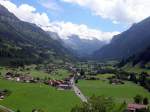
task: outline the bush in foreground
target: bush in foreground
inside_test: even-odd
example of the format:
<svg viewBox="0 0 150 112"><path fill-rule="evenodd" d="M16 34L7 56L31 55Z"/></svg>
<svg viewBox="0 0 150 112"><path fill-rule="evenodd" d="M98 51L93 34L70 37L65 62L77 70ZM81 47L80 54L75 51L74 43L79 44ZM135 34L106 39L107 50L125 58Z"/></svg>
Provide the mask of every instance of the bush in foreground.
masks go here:
<svg viewBox="0 0 150 112"><path fill-rule="evenodd" d="M72 108L71 112L122 112L124 111L126 107L126 103L121 104L120 106L116 105L112 99L113 98L108 98L101 96L95 97L97 96L92 96L88 101L88 103L83 102L85 103L83 103L79 106L76 105L74 108Z"/></svg>

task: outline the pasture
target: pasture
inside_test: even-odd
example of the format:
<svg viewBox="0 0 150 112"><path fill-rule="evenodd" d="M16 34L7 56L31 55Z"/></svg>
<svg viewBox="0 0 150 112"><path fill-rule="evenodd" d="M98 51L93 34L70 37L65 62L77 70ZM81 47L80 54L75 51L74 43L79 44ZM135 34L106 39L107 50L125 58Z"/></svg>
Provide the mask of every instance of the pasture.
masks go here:
<svg viewBox="0 0 150 112"><path fill-rule="evenodd" d="M34 109L41 109L45 111L43 112L70 112L71 108L77 104L80 104L80 101L73 91L59 91L52 87L42 84L21 83L19 83L0 79L0 89L7 89L11 91L12 92L10 96L6 97L5 99L0 101L0 105L2 105L11 109L15 111L19 110L22 112L30 112Z"/></svg>
<svg viewBox="0 0 150 112"><path fill-rule="evenodd" d="M131 102L133 101L133 97L137 95L138 94L142 95L144 97L148 97L150 100L150 93L142 87L132 83L133 82L125 82L125 84L123 85L112 85L107 82L109 81L103 81L99 80L93 81L87 80L89 81L85 80L79 80L78 84L77 84L78 86L81 90L85 96L89 97L93 95L101 96L102 95L108 97L112 97L117 102L121 102L125 101L127 102Z"/></svg>
<svg viewBox="0 0 150 112"><path fill-rule="evenodd" d="M47 78L55 79L60 80L61 80L68 77L71 73L67 70L65 69L57 69L53 71L51 71L53 72L49 74L41 70L37 70L33 68L31 68L28 70L20 70L19 68L17 69L2 67L0 67L0 69L1 75L5 75L7 72L12 71L19 74L26 74L33 77L38 77L42 79Z"/></svg>

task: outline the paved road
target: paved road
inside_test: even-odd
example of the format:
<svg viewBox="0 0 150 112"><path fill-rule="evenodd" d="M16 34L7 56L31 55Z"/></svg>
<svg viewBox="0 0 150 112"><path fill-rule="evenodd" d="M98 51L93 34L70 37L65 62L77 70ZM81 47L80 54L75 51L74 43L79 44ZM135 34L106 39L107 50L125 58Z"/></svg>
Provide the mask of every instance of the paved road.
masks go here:
<svg viewBox="0 0 150 112"><path fill-rule="evenodd" d="M81 101L86 102L87 102L87 99L83 94L80 89L76 86L74 81L74 77L69 81L71 81L72 87L75 93L81 100Z"/></svg>

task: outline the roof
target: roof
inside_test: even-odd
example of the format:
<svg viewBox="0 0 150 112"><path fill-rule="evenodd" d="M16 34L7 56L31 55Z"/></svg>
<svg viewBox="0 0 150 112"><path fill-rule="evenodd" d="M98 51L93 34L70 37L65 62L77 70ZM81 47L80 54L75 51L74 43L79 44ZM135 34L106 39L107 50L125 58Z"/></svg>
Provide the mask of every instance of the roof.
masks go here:
<svg viewBox="0 0 150 112"><path fill-rule="evenodd" d="M147 108L147 106L142 104L128 104L128 110L134 110L139 109L143 109Z"/></svg>
<svg viewBox="0 0 150 112"><path fill-rule="evenodd" d="M61 84L57 86L61 87L69 87L71 85Z"/></svg>

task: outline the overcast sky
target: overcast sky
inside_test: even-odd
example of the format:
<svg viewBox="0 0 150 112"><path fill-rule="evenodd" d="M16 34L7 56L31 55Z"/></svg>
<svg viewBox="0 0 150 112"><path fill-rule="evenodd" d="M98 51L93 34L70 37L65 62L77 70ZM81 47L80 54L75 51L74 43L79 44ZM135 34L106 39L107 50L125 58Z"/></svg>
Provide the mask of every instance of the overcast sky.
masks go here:
<svg viewBox="0 0 150 112"><path fill-rule="evenodd" d="M131 26L132 24L140 21L144 19L149 16L150 16L150 0L8 0L0 0L0 4L4 5L9 11L13 13L20 19L27 22L34 23L39 26L43 28L44 30L56 32L60 35L60 37L64 39L68 38L69 35L75 34L80 36L80 38L92 39L95 38L104 41L108 41L115 35L125 30Z"/></svg>

